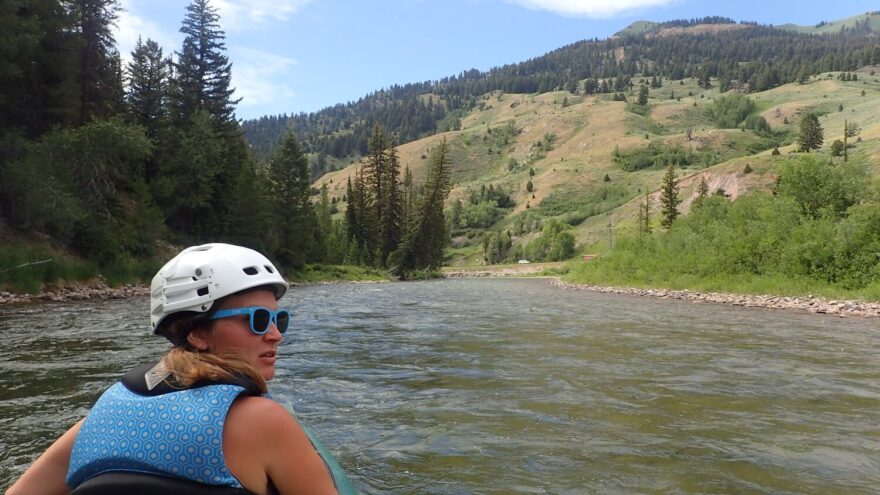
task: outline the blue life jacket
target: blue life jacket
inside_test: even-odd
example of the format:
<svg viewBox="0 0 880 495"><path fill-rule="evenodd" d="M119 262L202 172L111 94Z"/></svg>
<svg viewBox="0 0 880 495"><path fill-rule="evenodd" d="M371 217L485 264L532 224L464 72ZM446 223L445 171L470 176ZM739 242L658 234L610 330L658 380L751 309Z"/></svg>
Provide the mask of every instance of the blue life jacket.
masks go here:
<svg viewBox="0 0 880 495"><path fill-rule="evenodd" d="M120 489L118 480L151 479L155 482L175 482L186 489L182 493L226 493L249 493L228 469L222 450L223 427L229 409L236 398L243 394L260 396L260 392L252 382L244 379L230 383L202 381L187 389L173 388L165 382L151 388L147 387L145 377L154 366L146 364L126 374L122 381L110 387L98 400L84 422L73 446L66 482L77 493L103 493L99 491L75 490L82 485L93 486L100 483L87 483L89 479L116 480L107 493ZM146 477L119 476L124 473L150 475ZM104 473L119 473L108 478ZM222 491L210 489L223 487ZM127 495L133 493L126 488Z"/></svg>

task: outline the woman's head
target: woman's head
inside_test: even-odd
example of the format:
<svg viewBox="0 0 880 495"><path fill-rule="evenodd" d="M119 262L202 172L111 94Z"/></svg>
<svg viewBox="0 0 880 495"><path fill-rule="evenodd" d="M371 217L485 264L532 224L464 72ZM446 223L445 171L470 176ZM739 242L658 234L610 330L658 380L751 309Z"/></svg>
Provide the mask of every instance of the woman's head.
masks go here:
<svg viewBox="0 0 880 495"><path fill-rule="evenodd" d="M202 352L222 358L232 357L247 364L265 380L271 379L274 374L275 352L281 339L281 330L286 330L288 316L286 312L277 310L277 300L286 292L288 285L273 264L261 254L248 248L225 244L207 244L186 249L169 261L153 278L151 286L151 322L155 333L167 337L179 350Z"/></svg>
<svg viewBox="0 0 880 495"><path fill-rule="evenodd" d="M154 333L165 336L176 345L183 345L186 336L179 333L191 330L192 325L181 325L183 321L192 320L197 322L216 310L216 303L222 299L237 293L264 286L272 292L276 300L281 298L288 289L288 285L273 264L263 255L251 249L233 245L216 243L187 248L164 265L154 277L151 284L151 323Z"/></svg>

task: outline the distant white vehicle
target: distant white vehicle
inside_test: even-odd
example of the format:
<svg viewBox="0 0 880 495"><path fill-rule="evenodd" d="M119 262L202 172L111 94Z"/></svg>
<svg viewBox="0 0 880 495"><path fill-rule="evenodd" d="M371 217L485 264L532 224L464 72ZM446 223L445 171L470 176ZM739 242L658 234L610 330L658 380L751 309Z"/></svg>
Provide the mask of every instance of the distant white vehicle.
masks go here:
<svg viewBox="0 0 880 495"><path fill-rule="evenodd" d="M528 264L531 262L528 260L524 259L520 259L519 261L518 259L518 264Z"/></svg>

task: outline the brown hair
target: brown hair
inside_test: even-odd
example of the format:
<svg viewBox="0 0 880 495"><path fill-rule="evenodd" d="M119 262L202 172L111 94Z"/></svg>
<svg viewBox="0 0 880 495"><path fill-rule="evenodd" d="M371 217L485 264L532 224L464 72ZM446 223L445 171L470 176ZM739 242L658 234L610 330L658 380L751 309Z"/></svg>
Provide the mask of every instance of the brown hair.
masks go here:
<svg viewBox="0 0 880 495"><path fill-rule="evenodd" d="M266 380L251 364L236 354L219 354L195 352L183 346L175 346L164 356L162 362L166 370L170 373L175 385L179 386L188 387L202 380L220 381L231 380L243 377L253 382L260 391L265 394L268 390Z"/></svg>
<svg viewBox="0 0 880 495"><path fill-rule="evenodd" d="M252 381L263 395L269 391L265 378L247 361L239 354L232 352L219 353L199 352L188 343L187 336L196 328L211 327L211 316L223 305L224 297L215 302L207 313L185 312L167 323L166 335L175 345L163 358L162 362L166 371L170 373L171 379L176 386L189 387L202 380L219 381L232 381L243 378ZM267 288L265 285L234 293L240 294Z"/></svg>

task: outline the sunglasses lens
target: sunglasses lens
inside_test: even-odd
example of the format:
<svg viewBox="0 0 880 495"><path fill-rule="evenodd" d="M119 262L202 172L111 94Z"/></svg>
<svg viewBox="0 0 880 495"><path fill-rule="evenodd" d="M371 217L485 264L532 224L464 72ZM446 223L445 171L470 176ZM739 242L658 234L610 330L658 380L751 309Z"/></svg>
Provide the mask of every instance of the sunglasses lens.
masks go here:
<svg viewBox="0 0 880 495"><path fill-rule="evenodd" d="M288 329L290 320L290 316L288 312L284 310L282 310L277 313L276 320L276 324L278 329L281 334L285 333Z"/></svg>
<svg viewBox="0 0 880 495"><path fill-rule="evenodd" d="M263 334L268 330L271 318L269 311L265 309L258 309L253 312L251 322L253 331L258 334Z"/></svg>

